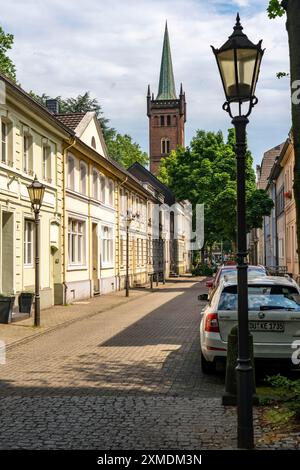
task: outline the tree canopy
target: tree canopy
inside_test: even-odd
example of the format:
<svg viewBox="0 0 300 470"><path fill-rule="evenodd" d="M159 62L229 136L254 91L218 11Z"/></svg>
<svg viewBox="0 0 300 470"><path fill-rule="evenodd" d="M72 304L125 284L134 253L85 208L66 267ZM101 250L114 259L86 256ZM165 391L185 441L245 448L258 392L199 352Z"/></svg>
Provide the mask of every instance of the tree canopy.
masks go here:
<svg viewBox="0 0 300 470"><path fill-rule="evenodd" d="M235 137L234 130L230 129L225 143L222 132L206 132L202 130L198 130L189 147L185 148L179 148L171 153L169 157L161 160L159 178L170 187L179 200L188 199L194 205L204 203L205 207L205 239L208 246L219 240L235 242L236 236L236 160L234 147ZM256 189L255 176L251 153L247 150L246 179L247 205L247 218L248 230L262 226L263 216L269 215L274 204L265 191Z"/></svg>
<svg viewBox="0 0 300 470"><path fill-rule="evenodd" d="M7 51L11 49L13 45L14 39L14 35L7 33L6 34L0 25L0 71L9 78L15 82L16 82L16 70L15 66L12 61L7 54Z"/></svg>
<svg viewBox="0 0 300 470"><path fill-rule="evenodd" d="M96 116L100 123L106 143L109 155L124 167L127 168L137 161L143 165L146 165L148 161L148 157L147 153L143 152L138 143L134 142L131 136L127 134L123 135L119 133L113 128L109 126L109 119L105 118L100 104L96 98L92 98L89 91L86 91L85 93L76 97L68 98L56 97L59 105L59 112L63 114L81 112L96 111ZM46 94L38 95L31 91L30 93L32 97L45 106L47 100L51 98Z"/></svg>

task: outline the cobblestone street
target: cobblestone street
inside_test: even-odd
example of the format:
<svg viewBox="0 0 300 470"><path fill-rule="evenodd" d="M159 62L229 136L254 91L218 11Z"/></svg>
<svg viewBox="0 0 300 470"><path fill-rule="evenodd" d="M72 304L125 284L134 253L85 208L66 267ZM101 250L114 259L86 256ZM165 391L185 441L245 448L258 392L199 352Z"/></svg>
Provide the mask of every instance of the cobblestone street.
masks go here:
<svg viewBox="0 0 300 470"><path fill-rule="evenodd" d="M7 364L1 366L0 401L1 425L0 435L1 448L51 449L55 448L108 449L179 449L230 448L235 447L236 421L234 409L224 410L219 401L223 390L223 377L218 375L203 376L201 372L198 335L200 305L197 298L201 285L187 278L167 284L164 289L135 299L130 302L32 339L25 344L16 345L8 351Z"/></svg>

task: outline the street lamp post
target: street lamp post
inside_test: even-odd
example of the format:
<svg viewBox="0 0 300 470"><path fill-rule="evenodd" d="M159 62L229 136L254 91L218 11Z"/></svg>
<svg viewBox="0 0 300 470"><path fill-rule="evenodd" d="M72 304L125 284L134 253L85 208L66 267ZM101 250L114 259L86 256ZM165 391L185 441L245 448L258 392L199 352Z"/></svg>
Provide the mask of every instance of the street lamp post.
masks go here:
<svg viewBox="0 0 300 470"><path fill-rule="evenodd" d="M238 13L233 32L225 44L219 49L212 48L215 55L225 93L226 99L223 109L229 113L236 132L237 184L237 267L238 277L237 281L238 301L238 349L237 384L238 436L238 448L249 449L254 448L253 427L253 373L250 356L248 314L248 270L247 259L246 196L245 186L246 176L246 127L249 122L248 118L253 108L257 103L255 92L261 62L264 52L261 41L256 45L250 41L243 31ZM243 113L243 106L247 107Z"/></svg>
<svg viewBox="0 0 300 470"><path fill-rule="evenodd" d="M39 327L40 325L40 272L39 265L40 261L39 259L40 227L40 218L39 216L45 190L45 186L37 180L36 175L33 183L29 186L27 188L31 203L35 216L35 303L34 322L34 326Z"/></svg>
<svg viewBox="0 0 300 470"><path fill-rule="evenodd" d="M135 216L133 215L131 210L127 210L126 219L126 274L125 287L126 297L129 297L129 229L132 221L134 220Z"/></svg>

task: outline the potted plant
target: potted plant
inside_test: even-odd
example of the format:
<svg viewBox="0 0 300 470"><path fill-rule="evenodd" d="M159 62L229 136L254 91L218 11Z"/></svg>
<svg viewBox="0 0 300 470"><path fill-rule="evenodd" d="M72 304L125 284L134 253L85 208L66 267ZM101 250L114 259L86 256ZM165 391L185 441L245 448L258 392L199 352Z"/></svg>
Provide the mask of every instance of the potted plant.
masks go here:
<svg viewBox="0 0 300 470"><path fill-rule="evenodd" d="M12 310L14 305L15 297L14 295L8 294L0 294L0 323L4 323L7 324L11 322L12 316Z"/></svg>
<svg viewBox="0 0 300 470"><path fill-rule="evenodd" d="M31 308L33 303L34 293L30 291L25 291L21 292L18 298L19 310L20 313L31 313Z"/></svg>

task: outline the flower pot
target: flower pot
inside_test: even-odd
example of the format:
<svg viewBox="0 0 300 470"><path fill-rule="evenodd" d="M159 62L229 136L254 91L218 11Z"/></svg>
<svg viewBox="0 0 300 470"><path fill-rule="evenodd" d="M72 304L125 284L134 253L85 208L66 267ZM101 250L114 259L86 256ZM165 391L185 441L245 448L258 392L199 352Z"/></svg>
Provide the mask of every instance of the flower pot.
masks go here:
<svg viewBox="0 0 300 470"><path fill-rule="evenodd" d="M15 296L0 296L0 323L2 323L7 324L11 322L12 315L12 311L15 299Z"/></svg>
<svg viewBox="0 0 300 470"><path fill-rule="evenodd" d="M31 309L33 302L34 294L30 292L21 292L18 299L19 308L19 312L22 313L31 313Z"/></svg>

